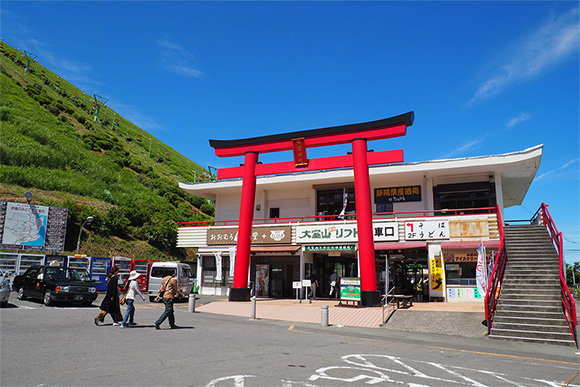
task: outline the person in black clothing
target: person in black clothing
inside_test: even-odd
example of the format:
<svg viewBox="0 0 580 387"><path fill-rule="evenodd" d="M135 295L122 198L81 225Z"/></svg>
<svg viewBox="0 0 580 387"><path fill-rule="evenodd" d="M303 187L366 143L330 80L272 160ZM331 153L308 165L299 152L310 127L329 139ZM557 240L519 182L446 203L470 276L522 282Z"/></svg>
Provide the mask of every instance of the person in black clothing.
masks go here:
<svg viewBox="0 0 580 387"><path fill-rule="evenodd" d="M329 298L333 298L333 293L338 299L339 293L339 283L340 279L337 273L337 270L334 270L333 274L330 277L330 287Z"/></svg>
<svg viewBox="0 0 580 387"><path fill-rule="evenodd" d="M95 324L98 325L104 321L105 316L109 313L113 319L115 326L120 326L123 319L120 308L119 292L118 285L118 277L119 267L113 265L108 276L109 278L107 284L107 292L100 306L101 311L98 316L94 320Z"/></svg>
<svg viewBox="0 0 580 387"><path fill-rule="evenodd" d="M311 283L311 288L308 297L315 300L316 298L316 291L319 285L318 282L318 277L316 271L317 270L313 270L310 277Z"/></svg>

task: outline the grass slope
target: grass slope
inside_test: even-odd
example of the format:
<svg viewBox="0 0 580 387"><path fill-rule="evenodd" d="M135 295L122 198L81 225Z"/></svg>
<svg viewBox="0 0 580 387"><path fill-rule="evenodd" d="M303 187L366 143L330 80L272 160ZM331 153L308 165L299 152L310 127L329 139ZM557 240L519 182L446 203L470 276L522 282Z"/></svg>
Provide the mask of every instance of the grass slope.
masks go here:
<svg viewBox="0 0 580 387"><path fill-rule="evenodd" d="M202 168L102 104L98 121L94 119L97 108L103 100L89 95L36 62L30 62L29 72L25 71L27 60L24 54L4 43L0 48L0 123L1 127L0 150L0 200L24 202L24 191L33 191L32 204L61 206L69 209L66 244L66 253L75 252L80 223L88 216L94 216L95 220L86 226L89 238L83 241L83 253L96 256L121 255L144 259L190 259L194 252L175 248L177 229L176 222L208 219L213 216L214 206L204 200L185 193L177 186L177 180L193 181L196 175L207 174ZM152 152L149 156L150 140Z"/></svg>

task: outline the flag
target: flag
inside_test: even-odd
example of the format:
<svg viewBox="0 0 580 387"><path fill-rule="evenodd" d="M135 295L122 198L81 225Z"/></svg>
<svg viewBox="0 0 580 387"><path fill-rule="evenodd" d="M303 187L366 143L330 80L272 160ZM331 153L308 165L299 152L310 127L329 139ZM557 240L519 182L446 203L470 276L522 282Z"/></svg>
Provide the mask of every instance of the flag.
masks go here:
<svg viewBox="0 0 580 387"><path fill-rule="evenodd" d="M340 214L339 213L339 218L343 219L345 215L348 202L348 193L346 189L343 189L343 208Z"/></svg>
<svg viewBox="0 0 580 387"><path fill-rule="evenodd" d="M486 257L486 253L485 248L481 242L477 250L478 253L476 269L476 282L477 288L482 297L485 296L487 288L487 280Z"/></svg>

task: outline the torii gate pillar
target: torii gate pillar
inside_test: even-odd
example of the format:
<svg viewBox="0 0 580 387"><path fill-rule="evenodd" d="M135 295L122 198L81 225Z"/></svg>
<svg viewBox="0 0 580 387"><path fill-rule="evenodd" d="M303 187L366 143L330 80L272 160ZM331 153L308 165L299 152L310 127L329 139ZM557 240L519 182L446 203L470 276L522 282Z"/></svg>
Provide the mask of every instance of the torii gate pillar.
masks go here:
<svg viewBox="0 0 580 387"><path fill-rule="evenodd" d="M250 290L247 286L247 282L250 264L251 244L251 237L253 218L253 211L255 199L256 183L256 178L255 169L258 159L258 152L249 151L245 155L244 170L239 222L237 247L235 265L235 270L233 286L229 296L230 301L248 301L250 298Z"/></svg>
<svg viewBox="0 0 580 387"><path fill-rule="evenodd" d="M380 294L377 289L376 278L375 255L372 224L372 209L367 154L367 140L362 138L357 138L352 141L354 178L355 186L357 223L358 235L358 243L361 284L361 296L363 305L368 306L375 306L380 304Z"/></svg>

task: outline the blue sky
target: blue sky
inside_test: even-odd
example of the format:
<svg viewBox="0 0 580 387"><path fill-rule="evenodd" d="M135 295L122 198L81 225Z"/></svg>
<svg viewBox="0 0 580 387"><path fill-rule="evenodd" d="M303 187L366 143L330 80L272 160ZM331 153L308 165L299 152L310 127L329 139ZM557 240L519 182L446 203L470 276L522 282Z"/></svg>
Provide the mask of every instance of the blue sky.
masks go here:
<svg viewBox="0 0 580 387"><path fill-rule="evenodd" d="M406 162L505 153L545 144L541 167L522 206L505 210L507 219L529 219L543 201L547 203L559 229L564 233L567 262L580 260L579 13L578 2L255 2L134 2L51 2L3 1L1 7L1 37L9 44L38 55L37 60L88 93L107 97L112 108L201 166L227 167L238 165L242 160L217 158L209 146L208 139L234 139L368 121L389 117L414 110L415 122L404 138L372 142L369 147L377 150L404 149ZM338 147L309 150L309 157L343 154L349 149ZM259 156L263 162L290 160L290 153Z"/></svg>

